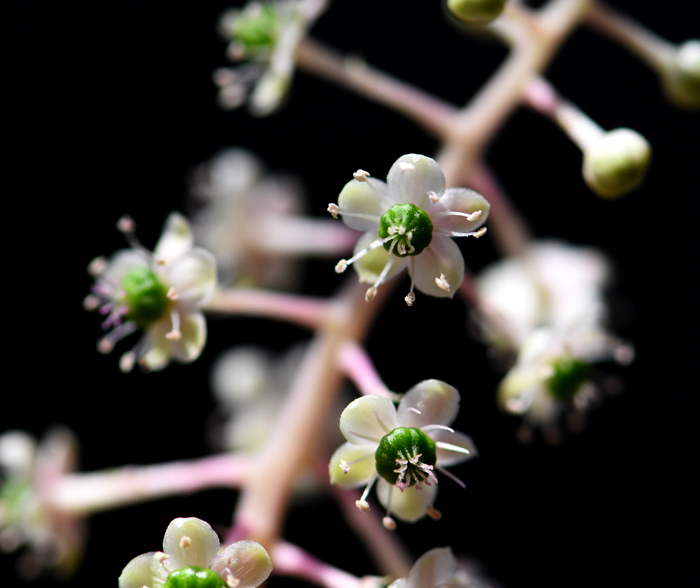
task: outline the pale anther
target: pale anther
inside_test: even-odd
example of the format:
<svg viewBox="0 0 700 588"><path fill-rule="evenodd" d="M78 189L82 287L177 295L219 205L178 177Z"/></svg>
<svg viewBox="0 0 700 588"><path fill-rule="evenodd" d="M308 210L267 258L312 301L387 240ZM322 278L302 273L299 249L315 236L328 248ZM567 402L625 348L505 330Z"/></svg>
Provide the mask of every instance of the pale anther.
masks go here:
<svg viewBox="0 0 700 588"><path fill-rule="evenodd" d="M365 500L357 500L355 503L357 508L361 511L364 512L368 512L370 511L370 507L369 503Z"/></svg>
<svg viewBox="0 0 700 588"><path fill-rule="evenodd" d="M94 311L99 307L100 301L98 297L94 295L87 295L83 301L83 306L85 310L90 311Z"/></svg>
<svg viewBox="0 0 700 588"><path fill-rule="evenodd" d="M134 221L131 217L127 215L123 215L118 221L117 228L120 232L125 233L134 233L136 226Z"/></svg>
<svg viewBox="0 0 700 588"><path fill-rule="evenodd" d="M390 517L386 516L382 519L382 523L385 528L392 531L396 529L396 524L394 520Z"/></svg>
<svg viewBox="0 0 700 588"><path fill-rule="evenodd" d="M88 272L91 276L96 277L100 275L106 268L108 264L107 258L100 256L92 260L88 266Z"/></svg>
<svg viewBox="0 0 700 588"><path fill-rule="evenodd" d="M487 231L487 229L488 228L484 227L480 229L473 234L474 238L479 238L483 236Z"/></svg>
<svg viewBox="0 0 700 588"><path fill-rule="evenodd" d="M185 535L181 537L179 544L180 549L186 549L190 547L192 543L192 541L190 537Z"/></svg>
<svg viewBox="0 0 700 588"><path fill-rule="evenodd" d="M404 299L406 303L409 307L411 307L415 301L415 295L413 292L409 292L409 293Z"/></svg>
<svg viewBox="0 0 700 588"><path fill-rule="evenodd" d="M335 204L333 203L329 203L327 210L333 217L333 218L337 218L340 212L340 211L339 207Z"/></svg>
<svg viewBox="0 0 700 588"><path fill-rule="evenodd" d="M431 192L428 192L428 197L431 202L433 202L433 203L438 201L440 197L433 191L429 191Z"/></svg>
<svg viewBox="0 0 700 588"><path fill-rule="evenodd" d="M339 274L345 272L348 266L348 262L346 260L342 259L336 264L335 268L335 272Z"/></svg>
<svg viewBox="0 0 700 588"><path fill-rule="evenodd" d="M129 351L131 352L124 353L120 359L119 364L120 369L123 373L127 373L131 372L135 364L136 360L136 355L133 351Z"/></svg>
<svg viewBox="0 0 700 588"><path fill-rule="evenodd" d="M378 290L376 286L371 286L367 291L365 295L365 300L368 302L374 299L376 296Z"/></svg>
<svg viewBox="0 0 700 588"><path fill-rule="evenodd" d="M356 170L353 174L354 179L361 182L365 182L369 176L370 175L368 172L361 169Z"/></svg>
<svg viewBox="0 0 700 588"><path fill-rule="evenodd" d="M341 460L340 465L341 470L346 474L349 472L350 468L349 464L344 460Z"/></svg>
<svg viewBox="0 0 700 588"><path fill-rule="evenodd" d="M430 506L429 506L426 511L427 515L434 520L439 520L443 517L442 516L441 512L434 508Z"/></svg>
<svg viewBox="0 0 700 588"><path fill-rule="evenodd" d="M412 164L405 162L400 162L399 164L399 168L403 171L411 171L415 170L415 166Z"/></svg>
<svg viewBox="0 0 700 588"><path fill-rule="evenodd" d="M182 335L180 331L178 330L174 330L165 334L165 338L169 340L177 341L181 339Z"/></svg>
<svg viewBox="0 0 700 588"><path fill-rule="evenodd" d="M174 301L175 299L176 301L179 297L175 291L175 290L172 286L167 293L167 298Z"/></svg>
<svg viewBox="0 0 700 588"><path fill-rule="evenodd" d="M98 343L97 347L99 352L103 354L110 354L114 347L114 345L112 341L105 337L101 339Z"/></svg>
<svg viewBox="0 0 700 588"><path fill-rule="evenodd" d="M161 563L167 560L170 556L167 554L163 552L156 552L153 557L157 561Z"/></svg>
<svg viewBox="0 0 700 588"><path fill-rule="evenodd" d="M441 273L439 278L435 278L435 282L438 287L446 292L450 292L452 287L451 281L449 279L444 273Z"/></svg>
<svg viewBox="0 0 700 588"><path fill-rule="evenodd" d="M469 214L466 215L467 220L472 221L476 220L482 216L482 212L483 211L479 210L473 213Z"/></svg>

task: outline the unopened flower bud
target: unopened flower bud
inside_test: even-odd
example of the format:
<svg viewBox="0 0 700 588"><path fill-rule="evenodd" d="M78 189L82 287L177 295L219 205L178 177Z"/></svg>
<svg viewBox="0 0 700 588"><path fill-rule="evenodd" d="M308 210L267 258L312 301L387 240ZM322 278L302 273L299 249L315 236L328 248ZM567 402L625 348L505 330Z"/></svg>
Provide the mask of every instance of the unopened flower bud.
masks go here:
<svg viewBox="0 0 700 588"><path fill-rule="evenodd" d="M497 18L503 11L507 0L448 0L447 6L450 12L460 20L469 24L475 24L482 25L487 24Z"/></svg>
<svg viewBox="0 0 700 588"><path fill-rule="evenodd" d="M700 108L700 40L694 39L681 44L663 76L664 89L669 99L675 104L683 108L692 109Z"/></svg>
<svg viewBox="0 0 700 588"><path fill-rule="evenodd" d="M649 143L638 133L630 129L620 128L606 133L585 150L583 164L583 173L585 181L592 190L601 197L610 198L621 196L639 186L643 180L651 157L651 149Z"/></svg>

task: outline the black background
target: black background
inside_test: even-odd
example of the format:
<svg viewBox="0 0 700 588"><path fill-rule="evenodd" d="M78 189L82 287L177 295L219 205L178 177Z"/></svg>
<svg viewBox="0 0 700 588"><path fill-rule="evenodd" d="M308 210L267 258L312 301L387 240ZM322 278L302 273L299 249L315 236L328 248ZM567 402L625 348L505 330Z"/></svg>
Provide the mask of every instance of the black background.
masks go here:
<svg viewBox="0 0 700 588"><path fill-rule="evenodd" d="M215 35L216 18L228 4L221 1L182 4L126 1L101 3L21 2L11 6L5 142L11 153L5 160L5 249L6 351L0 429L21 428L39 435L55 422L68 424L80 437L83 470L197 457L207 452L205 423L214 406L207 384L208 368L221 349L248 341L279 350L308 335L298 328L255 319L211 320L208 346L194 366L173 365L160 374L120 374L115 356L98 356L99 319L82 311L81 302L91 283L84 269L92 258L124 246L114 222L125 212L137 219L141 241L152 247L170 210L184 210L188 170L226 146L244 146L261 156L272 170L297 173L308 189L310 213L321 217L355 168L364 168L381 177L404 152L435 154L437 144L403 117L303 73L297 75L285 110L266 119L253 119L243 110L225 114L217 108L210 71L224 64L224 43ZM506 588L650 585L690 586L698 578L692 562L696 554L697 440L697 279L698 115L673 108L663 97L654 74L616 45L585 29L575 33L550 68L547 77L603 127L629 126L643 133L654 147L654 160L644 188L614 203L590 194L580 176L580 153L548 120L519 109L492 144L488 158L536 235L596 246L607 252L618 270L611 298L615 328L637 346L637 362L623 372L626 391L592 414L588 430L557 447L518 444L513 436L518 422L497 412L493 392L500 376L487 361L485 349L465 334L465 308L459 303L420 297L413 309L406 308L398 294L381 316L368 347L388 385L399 392L428 376L445 380L461 389L463 400L457 427L473 436L482 457L456 470L468 489L443 482L437 504L445 518L398 527L416 557L431 547L451 545L455 553L479 559L491 576ZM317 37L459 105L468 101L506 53L497 43L470 38L448 25L437 2L406 0L402 2L337 2L313 29ZM114 586L122 567L135 555L159 548L167 523L176 516L198 516L218 525L227 525L236 494L222 489L93 516L84 564L73 585ZM286 536L332 563L359 575L375 572L328 500L292 511ZM613 3L676 43L697 34L697 7L681 0L660 3L626 0ZM339 284L331 260L306 265L305 292L328 295ZM468 266L475 272L497 257L489 238L461 243ZM13 556L2 558L2 586L14 585ZM397 361L397 346L409 361ZM49 578L35 585L55 585Z"/></svg>

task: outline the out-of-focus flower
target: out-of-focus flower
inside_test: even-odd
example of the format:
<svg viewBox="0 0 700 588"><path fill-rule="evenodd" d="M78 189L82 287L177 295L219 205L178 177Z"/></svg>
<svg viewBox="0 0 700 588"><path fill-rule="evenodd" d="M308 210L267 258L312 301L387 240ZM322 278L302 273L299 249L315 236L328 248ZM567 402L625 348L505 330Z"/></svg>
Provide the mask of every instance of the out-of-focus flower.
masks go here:
<svg viewBox="0 0 700 588"><path fill-rule="evenodd" d="M232 9L224 13L220 22L220 32L229 43L227 54L232 61L247 60L246 64L233 68L219 68L214 73L214 81L220 87L219 102L223 108L235 108L241 105L248 99L251 112L259 116L268 115L278 108L289 89L294 71L295 53L297 46L313 23L326 8L327 0L272 0L263 2L255 1L249 2L242 10Z"/></svg>
<svg viewBox="0 0 700 588"><path fill-rule="evenodd" d="M477 280L477 289L485 309L507 326L512 339L504 340L498 330L484 324L485 337L499 349L515 345L516 361L499 386L498 395L499 405L506 411L523 416L524 420L520 433L522 439L528 439L532 428L542 428L549 441L558 441L559 433L557 422L564 411L572 411L572 423L578 423L596 396L595 388L590 381L592 363L614 360L624 364L632 360L633 350L608 332L603 326L606 310L601 290L609 274L609 269L603 257L595 251L550 242L534 245L523 260L508 259L486 270Z"/></svg>
<svg viewBox="0 0 700 588"><path fill-rule="evenodd" d="M124 569L119 579L119 588L179 588L183 586L200 586L204 588L255 588L267 579L272 569L272 563L265 549L255 541L242 541L231 544L220 551L220 540L209 524L197 518L178 518L171 522L164 536L162 552L150 552L134 558Z"/></svg>
<svg viewBox="0 0 700 588"><path fill-rule="evenodd" d="M85 532L85 521L74 513L65 512L53 507L50 499L51 489L61 476L75 469L77 458L77 443L72 433L66 429L54 429L48 433L40 445L29 435L19 431L9 431L0 436L0 549L10 552L25 544L30 549L19 559L18 572L27 579L35 579L45 567L63 578L70 576L81 562Z"/></svg>
<svg viewBox="0 0 700 588"><path fill-rule="evenodd" d="M98 348L102 353L109 353L118 341L140 329L144 330L145 334L134 349L121 357L120 366L123 372L130 371L136 361L149 370L162 370L172 358L183 363L191 362L199 357L206 341L206 322L200 310L213 294L216 286L216 263L213 255L204 249L192 247L193 237L186 219L178 213L171 213L153 254L146 250L135 240L133 221L127 217L122 218L119 225L132 245L131 249L119 251L108 261L100 257L92 262L89 269L96 279L92 294L85 299L85 307L92 311L97 309L107 317L103 324L104 329L114 328L99 341Z"/></svg>
<svg viewBox="0 0 700 588"><path fill-rule="evenodd" d="M353 258L339 262L335 270L340 273L353 263L361 282L374 283L365 296L369 300L373 298L381 284L407 268L411 278L411 288L405 300L410 307L415 300L414 286L423 293L439 297L452 297L464 278L464 261L458 246L452 241L452 237L470 236L479 237L485 233L486 228L478 229L487 219L490 206L484 197L472 190L461 188L446 189L445 178L438 164L432 159L422 155L408 154L399 158L390 169L386 183L369 177L367 172L359 170L339 194L338 205L329 204L329 211L335 216L340 213L345 224L351 228L367 232L357 243Z"/></svg>
<svg viewBox="0 0 700 588"><path fill-rule="evenodd" d="M419 558L412 567L407 578L399 578L391 584L389 588L484 588L492 584L482 578L456 559L449 547L431 549Z"/></svg>
<svg viewBox="0 0 700 588"><path fill-rule="evenodd" d="M663 60L660 71L664 89L671 100L678 106L689 109L695 109L700 108L700 39L691 39L677 46L674 52L670 55L668 60Z"/></svg>
<svg viewBox="0 0 700 588"><path fill-rule="evenodd" d="M362 497L356 505L362 510L369 510L365 497L378 477L377 496L388 512L383 523L390 529L396 525L389 516L394 513L401 521L416 522L427 514L438 519L440 515L433 507L437 489L434 468L457 480L443 468L457 464L476 456L476 450L470 438L448 426L456 417L459 406L459 393L454 387L437 380L426 380L411 388L402 399L397 410L387 398L373 395L365 396L355 400L347 406L340 417L340 429L347 441L336 450L329 463L330 482L347 489L367 485Z"/></svg>
<svg viewBox="0 0 700 588"><path fill-rule="evenodd" d="M205 205L191 222L196 242L212 252L216 258L220 283L242 287L265 287L279 289L293 287L298 275L298 267L291 258L293 251L286 252L277 244L289 228L284 219L301 214L303 206L302 194L298 185L289 178L264 176L263 166L255 156L246 150L231 148L220 152L211 161L195 168L191 190L193 196Z"/></svg>

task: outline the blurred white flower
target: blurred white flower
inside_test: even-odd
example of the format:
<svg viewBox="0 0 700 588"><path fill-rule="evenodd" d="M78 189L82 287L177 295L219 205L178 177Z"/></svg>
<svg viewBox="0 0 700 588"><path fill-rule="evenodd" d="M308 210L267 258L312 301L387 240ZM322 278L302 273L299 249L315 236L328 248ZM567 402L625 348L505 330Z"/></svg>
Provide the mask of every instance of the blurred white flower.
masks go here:
<svg viewBox="0 0 700 588"><path fill-rule="evenodd" d="M107 315L102 328L115 327L99 341L98 348L102 353L109 353L118 341L140 329L144 330L145 334L134 349L121 357L120 366L123 372L130 371L136 361L149 370L162 370L172 358L183 363L191 362L199 357L206 341L206 322L200 310L213 294L216 286L216 263L213 255L204 249L192 247L193 237L186 219L178 213L171 213L153 254L138 243L133 235L133 221L127 217L122 218L119 225L132 245L131 249L118 251L109 261L99 258L92 262L89 269L97 279L92 292L85 300L85 307Z"/></svg>
<svg viewBox="0 0 700 588"><path fill-rule="evenodd" d="M486 581L467 564L456 559L449 547L431 549L420 557L411 568L408 577L396 579L388 588L483 588L492 584Z"/></svg>
<svg viewBox="0 0 700 588"><path fill-rule="evenodd" d="M196 518L178 518L171 522L164 536L162 552L150 552L134 558L124 569L119 579L119 588L159 588L164 585L174 588L182 586L205 586L215 588L255 588L267 579L272 569L272 563L265 549L255 541L240 541L227 546L221 550L219 538L208 523Z"/></svg>
<svg viewBox="0 0 700 588"><path fill-rule="evenodd" d="M458 246L452 241L452 237L472 236L479 237L485 233L485 228L477 230L487 219L490 206L484 197L472 190L461 188L446 189L445 177L436 161L423 155L408 154L399 158L391 167L386 183L370 177L366 171L359 170L339 194L338 205L330 204L329 209L334 216L341 213L344 223L351 228L367 232L357 243L353 258L339 261L335 271L342 272L353 263L361 282L373 283L366 296L368 300L373 298L381 284L407 268L411 278L411 288L405 300L410 307L415 300L414 286L423 293L438 297L452 297L462 282L464 274L464 261Z"/></svg>
<svg viewBox="0 0 700 588"><path fill-rule="evenodd" d="M459 409L459 393L454 387L437 380L426 380L413 387L404 395L397 409L388 398L373 395L365 396L351 402L343 412L340 419L340 429L347 441L336 450L329 463L330 482L347 489L367 485L364 493L357 505L362 510L370 509L365 499L374 483L378 478L377 496L387 511L385 526L393 528L392 513L405 522L415 522L428 514L434 517L440 516L433 506L437 490L434 468L456 480L444 467L461 463L475 456L476 450L470 438L449 428Z"/></svg>
<svg viewBox="0 0 700 588"><path fill-rule="evenodd" d="M254 1L248 3L242 10L232 9L223 14L220 23L220 31L223 37L230 42L227 53L233 61L247 60L246 64L233 68L219 68L214 73L214 82L220 87L219 102L223 108L236 108L248 100L251 113L260 116L268 115L279 107L289 88L294 73L295 53L297 46L313 23L327 7L327 0L278 0Z"/></svg>
<svg viewBox="0 0 700 588"><path fill-rule="evenodd" d="M0 549L10 552L25 544L29 549L18 561L18 572L27 579L35 579L46 567L63 579L72 574L81 562L86 529L85 523L80 516L54 508L51 503L51 489L61 476L75 470L77 458L77 441L71 432L66 429L54 429L48 433L40 445L29 435L20 431L8 431L0 436Z"/></svg>

